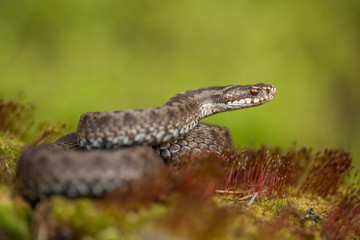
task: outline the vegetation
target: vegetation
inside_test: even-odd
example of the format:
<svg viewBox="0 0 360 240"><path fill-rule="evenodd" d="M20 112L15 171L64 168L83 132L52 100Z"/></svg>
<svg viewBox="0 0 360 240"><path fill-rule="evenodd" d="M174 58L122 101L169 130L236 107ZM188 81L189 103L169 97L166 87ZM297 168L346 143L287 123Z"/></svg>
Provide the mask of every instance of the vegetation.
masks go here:
<svg viewBox="0 0 360 240"><path fill-rule="evenodd" d="M155 173L145 179L132 183L127 190L120 189L99 199L86 199L70 200L60 197L55 197L38 205L34 210L15 192L14 176L16 169L16 161L21 150L33 144L49 141L64 132L64 124L58 128L42 123L33 130L31 126L34 108L17 102L1 100L0 111L0 238L5 240L34 239L34 235L40 237L46 236L50 239L162 239L277 239L281 238L294 239L352 239L360 235L360 192L358 175L354 171L351 155L346 151L334 149L315 151L307 147L299 148L295 146L289 151L284 152L280 149L264 147L258 149L230 150L221 156L203 153L200 157L187 156L180 162L170 164L165 171ZM6 121L15 117L16 121ZM28 135L26 142L22 140ZM19 126L18 121L24 123Z"/></svg>

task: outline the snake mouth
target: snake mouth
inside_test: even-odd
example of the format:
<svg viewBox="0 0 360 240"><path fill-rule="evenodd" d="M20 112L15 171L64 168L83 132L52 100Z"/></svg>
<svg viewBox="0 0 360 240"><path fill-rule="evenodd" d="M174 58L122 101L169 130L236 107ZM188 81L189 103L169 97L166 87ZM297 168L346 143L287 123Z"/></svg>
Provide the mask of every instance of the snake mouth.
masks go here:
<svg viewBox="0 0 360 240"><path fill-rule="evenodd" d="M276 94L276 89L273 85L265 84L258 84L254 85L248 85L244 86L238 85L231 85L226 87L219 93L215 95L215 100L211 98L210 102L205 103L201 105L199 115L200 119L213 114L226 111L248 108L258 106L264 104L268 102L274 98Z"/></svg>
<svg viewBox="0 0 360 240"><path fill-rule="evenodd" d="M263 104L271 100L275 97L276 93L276 89L274 86L270 85L269 86L263 87L253 87L248 90L248 94L245 95L247 96L242 97L239 99L230 99L232 100L226 102L225 105L230 108L242 108L255 106Z"/></svg>

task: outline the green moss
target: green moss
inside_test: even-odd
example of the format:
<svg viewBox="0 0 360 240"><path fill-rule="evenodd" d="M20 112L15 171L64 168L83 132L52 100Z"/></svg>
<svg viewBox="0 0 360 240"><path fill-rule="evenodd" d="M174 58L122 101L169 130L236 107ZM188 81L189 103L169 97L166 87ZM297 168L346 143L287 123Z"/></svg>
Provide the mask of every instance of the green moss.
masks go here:
<svg viewBox="0 0 360 240"><path fill-rule="evenodd" d="M10 239L14 239L23 240L32 239L31 234L30 227L31 211L28 205L21 201L11 199L5 196L1 196L4 192L4 190L0 188L0 227Z"/></svg>
<svg viewBox="0 0 360 240"><path fill-rule="evenodd" d="M20 141L14 138L9 137L5 135L1 136L0 137L0 184L11 184L12 181L14 177L16 169L16 159L19 157L20 151L24 144Z"/></svg>
<svg viewBox="0 0 360 240"><path fill-rule="evenodd" d="M52 209L50 215L64 227L69 227L74 231L77 236L81 236L85 239L128 239L134 239L133 237L134 233L139 232L152 227L154 221L165 212L164 206L155 204L150 208L143 208L136 211L128 211L112 204L107 205L88 199L70 200L60 197L56 197L51 200Z"/></svg>
<svg viewBox="0 0 360 240"><path fill-rule="evenodd" d="M214 199L219 206L224 205L228 206L232 209L242 209L233 217L227 233L228 235L226 239L236 239L235 235L240 235L242 239L271 239L275 238L296 239L321 239L320 235L322 228L322 223L317 223L311 218L305 218L306 210L313 207L314 211L324 219L329 215L334 205L335 199L328 199L318 196L309 194L305 194L301 196L292 196L282 199L269 198L262 196L257 197L251 206L246 206L250 199L244 200L240 200L244 196L238 196L239 194L228 194L224 195L217 195Z"/></svg>
<svg viewBox="0 0 360 240"><path fill-rule="evenodd" d="M20 151L24 144L20 141L12 137L2 134L0 136L0 229L11 239L31 239L30 227L30 222L31 212L27 204L20 200L12 198L13 188L13 181L16 169L16 159L19 157Z"/></svg>

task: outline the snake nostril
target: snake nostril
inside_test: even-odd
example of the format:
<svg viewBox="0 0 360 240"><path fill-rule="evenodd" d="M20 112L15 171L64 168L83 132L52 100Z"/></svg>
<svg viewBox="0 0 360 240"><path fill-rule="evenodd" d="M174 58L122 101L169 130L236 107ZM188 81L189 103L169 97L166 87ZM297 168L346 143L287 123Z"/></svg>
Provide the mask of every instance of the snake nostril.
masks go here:
<svg viewBox="0 0 360 240"><path fill-rule="evenodd" d="M253 95L257 95L259 93L258 89L254 88L250 89L250 94Z"/></svg>

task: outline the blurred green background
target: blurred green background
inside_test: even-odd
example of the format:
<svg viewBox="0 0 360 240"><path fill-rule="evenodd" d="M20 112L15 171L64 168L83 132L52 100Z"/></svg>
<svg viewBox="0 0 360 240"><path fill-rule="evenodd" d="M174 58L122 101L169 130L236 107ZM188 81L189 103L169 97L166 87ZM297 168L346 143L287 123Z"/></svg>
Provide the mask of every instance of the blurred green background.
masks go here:
<svg viewBox="0 0 360 240"><path fill-rule="evenodd" d="M287 150L296 141L298 146L306 144L315 148L339 147L351 150L358 166L360 165L360 109L360 1L284 1L159 1L141 0L125 1L109 0L63 1L41 0L28 1L0 0L0 95L6 98L23 98L37 104L36 118L58 123L67 122L73 131L82 112L152 107L161 105L176 93L186 90L214 85L247 84L262 82L274 84L277 88L277 96L273 101L260 107L214 115L204 121L229 127L237 144L241 147L263 145L280 146Z"/></svg>

